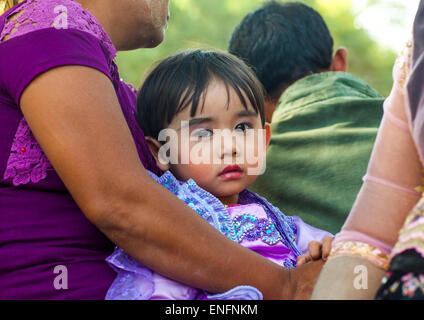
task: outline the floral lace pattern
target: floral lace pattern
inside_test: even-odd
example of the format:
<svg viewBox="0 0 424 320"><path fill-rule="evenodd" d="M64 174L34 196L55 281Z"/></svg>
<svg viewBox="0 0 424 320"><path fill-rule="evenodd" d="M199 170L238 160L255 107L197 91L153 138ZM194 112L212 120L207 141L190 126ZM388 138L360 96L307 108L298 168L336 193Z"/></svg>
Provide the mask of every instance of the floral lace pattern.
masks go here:
<svg viewBox="0 0 424 320"><path fill-rule="evenodd" d="M81 5L77 2L72 0L27 0L9 14L9 18L16 13L16 19L12 19L8 20L0 34L0 43L7 36L9 39L23 35L33 31L54 27L59 28L57 24L61 15L66 17L66 27L69 29L75 29L89 33L99 39L107 50L111 58L114 59L116 55L116 50L108 36L101 25L94 16L87 11L83 9Z"/></svg>
<svg viewBox="0 0 424 320"><path fill-rule="evenodd" d="M2 30L0 30L0 42L38 30L49 28L56 27L57 19L60 15L65 15L67 23L67 28L86 32L94 36L100 40L108 58L112 76L115 76L117 72L115 63L113 61L116 55L116 51L110 39L96 18L87 11L82 8L80 4L72 0L28 0L18 5L9 14L9 19ZM14 139L4 175L4 179L13 179L13 185L17 186L30 183L31 182L36 183L47 177L47 170L51 165L32 133L25 119L23 117L20 122ZM13 15L14 19L10 19Z"/></svg>
<svg viewBox="0 0 424 320"><path fill-rule="evenodd" d="M31 132L26 120L23 117L20 122L13 142L4 177L4 179L13 178L13 184L17 186L30 183L36 183L43 179L45 179L47 175L47 169L52 166L42 151L39 145Z"/></svg>

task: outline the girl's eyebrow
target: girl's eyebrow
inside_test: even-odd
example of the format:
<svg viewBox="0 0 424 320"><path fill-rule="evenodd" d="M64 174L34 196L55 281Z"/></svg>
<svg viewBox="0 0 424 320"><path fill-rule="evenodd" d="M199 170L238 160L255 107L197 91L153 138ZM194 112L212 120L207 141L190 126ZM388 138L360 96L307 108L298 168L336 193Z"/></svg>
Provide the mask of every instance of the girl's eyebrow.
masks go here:
<svg viewBox="0 0 424 320"><path fill-rule="evenodd" d="M250 110L242 110L244 111L240 111L238 114L239 117L254 117L258 116L258 113L254 111Z"/></svg>
<svg viewBox="0 0 424 320"><path fill-rule="evenodd" d="M181 128L190 127L196 125L213 121L213 119L209 117L205 118L194 118L188 121L182 121L182 124L179 130L183 129ZM258 115L259 114L254 111L250 110L242 110L236 115L239 117L257 117Z"/></svg>
<svg viewBox="0 0 424 320"><path fill-rule="evenodd" d="M180 131L183 128L208 122L211 122L212 120L212 118L194 118L190 120L182 122L182 124L180 128Z"/></svg>

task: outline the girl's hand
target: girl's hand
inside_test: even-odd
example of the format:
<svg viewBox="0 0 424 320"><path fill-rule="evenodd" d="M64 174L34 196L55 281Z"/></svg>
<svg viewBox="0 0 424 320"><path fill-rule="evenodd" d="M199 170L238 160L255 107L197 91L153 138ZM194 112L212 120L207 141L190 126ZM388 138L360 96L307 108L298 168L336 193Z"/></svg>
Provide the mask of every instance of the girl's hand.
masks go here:
<svg viewBox="0 0 424 320"><path fill-rule="evenodd" d="M309 253L302 255L297 258L297 266L300 266L309 262L322 259L325 262L330 254L332 242L334 238L329 236L328 236L324 238L322 242L315 241L311 241L308 246Z"/></svg>

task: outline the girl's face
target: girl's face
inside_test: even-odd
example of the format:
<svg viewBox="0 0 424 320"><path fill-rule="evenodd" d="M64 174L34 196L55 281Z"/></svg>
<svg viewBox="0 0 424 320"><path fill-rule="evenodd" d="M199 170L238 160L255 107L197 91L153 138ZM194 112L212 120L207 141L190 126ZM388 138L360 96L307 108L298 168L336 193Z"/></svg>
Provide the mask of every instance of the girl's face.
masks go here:
<svg viewBox="0 0 424 320"><path fill-rule="evenodd" d="M270 129L268 124L263 128L259 114L257 114L247 98L248 110L244 107L237 94L230 86L228 95L224 82L213 80L200 102L195 117L190 116L190 107L185 108L182 112L178 113L168 127L177 134L171 139L166 143L171 151L178 155L178 162L167 165L159 164L162 170L170 170L179 180L186 181L191 178L201 187L216 196L225 204L232 204L237 203L239 193L253 183L262 169L266 152L270 137Z"/></svg>

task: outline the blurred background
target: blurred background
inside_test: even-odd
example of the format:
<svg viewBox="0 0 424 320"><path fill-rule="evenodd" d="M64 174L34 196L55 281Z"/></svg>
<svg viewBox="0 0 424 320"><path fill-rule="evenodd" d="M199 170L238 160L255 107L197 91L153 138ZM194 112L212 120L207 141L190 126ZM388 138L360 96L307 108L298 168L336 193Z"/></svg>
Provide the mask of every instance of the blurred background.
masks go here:
<svg viewBox="0 0 424 320"><path fill-rule="evenodd" d="M419 0L299 0L316 9L324 18L333 36L335 43L335 49L342 46L349 50L349 72L360 77L385 96L389 94L392 83L392 67L397 55L403 48L411 32L413 21ZM164 42L156 48L122 52L118 54L117 61L122 78L135 86L139 87L146 71L157 61L186 48L213 47L226 50L232 32L247 13L261 6L264 0L170 0L171 17Z"/></svg>

